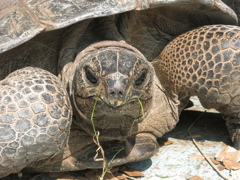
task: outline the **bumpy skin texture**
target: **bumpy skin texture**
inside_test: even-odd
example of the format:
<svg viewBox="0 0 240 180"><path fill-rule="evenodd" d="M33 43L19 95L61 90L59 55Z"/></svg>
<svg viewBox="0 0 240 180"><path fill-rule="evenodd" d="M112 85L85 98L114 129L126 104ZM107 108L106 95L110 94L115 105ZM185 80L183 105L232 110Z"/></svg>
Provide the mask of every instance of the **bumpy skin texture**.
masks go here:
<svg viewBox="0 0 240 180"><path fill-rule="evenodd" d="M202 105L206 108L214 108L223 114L223 117L227 120L227 124L231 138L234 143L236 148L240 149L240 97L240 28L236 26L224 25L209 25L193 30L181 35L168 44L157 59L152 63L160 80L169 91L171 97L174 93L178 96L178 100L182 103L179 106L179 112L185 106L189 96L196 95L198 96Z"/></svg>
<svg viewBox="0 0 240 180"><path fill-rule="evenodd" d="M33 162L42 160L50 157L54 157L61 153L62 153L68 142L71 122L72 112L69 99L66 91L57 77L47 71L36 68L28 67L15 72L11 74L5 79L0 82L0 147L0 176L5 176L9 174L18 172L27 165L31 164Z"/></svg>

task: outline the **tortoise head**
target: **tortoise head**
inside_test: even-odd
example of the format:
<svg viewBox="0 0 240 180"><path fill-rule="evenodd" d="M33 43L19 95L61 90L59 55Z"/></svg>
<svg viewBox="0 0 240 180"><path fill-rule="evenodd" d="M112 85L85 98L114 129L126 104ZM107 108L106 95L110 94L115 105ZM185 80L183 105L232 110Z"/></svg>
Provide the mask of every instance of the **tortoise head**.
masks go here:
<svg viewBox="0 0 240 180"><path fill-rule="evenodd" d="M112 113L116 114L121 113L131 114L135 107L133 106L138 106L139 113L141 112L139 102L139 100L143 102L151 100L151 95L153 80L153 69L150 64L139 51L125 43L115 42L105 42L104 45L100 43L96 43L93 48L88 48L91 50L83 51L86 55L75 58L75 65L76 69L73 81L74 101L76 108L81 110L86 115L91 113L84 112L88 105L92 106L93 102L98 98L98 104L102 105L101 112L109 111L105 113Z"/></svg>

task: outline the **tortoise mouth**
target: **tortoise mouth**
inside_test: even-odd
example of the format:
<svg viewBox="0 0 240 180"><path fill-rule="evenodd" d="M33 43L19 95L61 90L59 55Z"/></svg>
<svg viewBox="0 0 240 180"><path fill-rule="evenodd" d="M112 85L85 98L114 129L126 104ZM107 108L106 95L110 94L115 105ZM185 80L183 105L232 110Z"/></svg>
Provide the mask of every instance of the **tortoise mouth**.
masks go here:
<svg viewBox="0 0 240 180"><path fill-rule="evenodd" d="M101 121L106 123L109 121L112 125L110 126L115 127L121 126L119 124L124 121L129 121L135 120L141 118L145 115L146 115L149 109L151 101L151 99L144 100L140 100L141 104L137 98L132 99L132 98L125 102L121 105L115 107L110 104L100 97L94 96L86 98L76 98L75 101L75 107L79 113L80 114L81 113L87 121L89 121L93 115L91 114L94 114L94 119L99 122Z"/></svg>
<svg viewBox="0 0 240 180"><path fill-rule="evenodd" d="M139 98L131 98L124 101L115 102L117 103L115 104L112 103L115 101L109 102L109 100L104 98L98 97L93 97L91 98L98 102L96 103L99 104L102 106L102 111L105 111L110 114L116 114L118 111L122 113L121 114L125 112L123 111L128 111L135 110L141 107L140 103L138 102L140 101L145 105L147 100L139 100ZM130 105L131 107L132 108L128 109Z"/></svg>

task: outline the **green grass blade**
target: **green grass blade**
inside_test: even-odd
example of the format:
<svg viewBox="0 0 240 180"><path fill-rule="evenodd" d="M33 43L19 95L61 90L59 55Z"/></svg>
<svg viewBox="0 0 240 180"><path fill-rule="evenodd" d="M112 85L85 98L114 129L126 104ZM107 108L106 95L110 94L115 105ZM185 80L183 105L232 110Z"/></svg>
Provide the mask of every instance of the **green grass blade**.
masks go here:
<svg viewBox="0 0 240 180"><path fill-rule="evenodd" d="M142 103L140 99L138 99L139 104L140 104L142 114L143 118L145 114L144 112L144 108Z"/></svg>
<svg viewBox="0 0 240 180"><path fill-rule="evenodd" d="M94 114L98 100L98 98L97 98L94 104L91 115L91 121L93 129L95 135L96 137L97 133L95 127L94 121L93 118L94 118Z"/></svg>

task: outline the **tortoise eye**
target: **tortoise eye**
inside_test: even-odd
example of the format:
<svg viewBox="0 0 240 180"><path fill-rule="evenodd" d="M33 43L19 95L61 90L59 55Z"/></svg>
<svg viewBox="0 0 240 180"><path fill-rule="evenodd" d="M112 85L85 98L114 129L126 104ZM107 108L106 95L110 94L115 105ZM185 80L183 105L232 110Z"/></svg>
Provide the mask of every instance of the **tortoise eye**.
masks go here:
<svg viewBox="0 0 240 180"><path fill-rule="evenodd" d="M98 78L97 77L90 67L86 67L84 68L85 70L86 76L89 81L93 84L96 84L98 82Z"/></svg>
<svg viewBox="0 0 240 180"><path fill-rule="evenodd" d="M143 70L137 78L135 82L135 86L136 84L137 86L142 84L146 78L147 74L147 70Z"/></svg>

